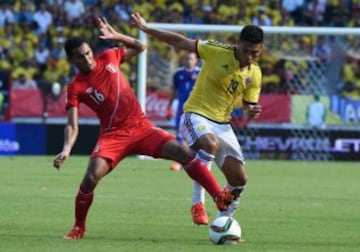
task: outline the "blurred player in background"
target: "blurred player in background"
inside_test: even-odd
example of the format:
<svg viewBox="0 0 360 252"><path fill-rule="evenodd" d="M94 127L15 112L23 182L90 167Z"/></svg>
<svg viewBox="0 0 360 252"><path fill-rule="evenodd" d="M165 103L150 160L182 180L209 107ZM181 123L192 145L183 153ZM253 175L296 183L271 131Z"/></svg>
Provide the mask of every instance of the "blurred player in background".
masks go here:
<svg viewBox="0 0 360 252"><path fill-rule="evenodd" d="M154 157L175 160L183 165L184 169L191 178L202 184L213 198L219 210L226 210L234 198L230 193L222 190L217 182L206 166L194 157L190 150L176 141L175 137L151 123L145 116L132 89L120 70L119 65L142 52L145 48L144 44L132 37L116 32L107 22L104 18L98 18L98 27L101 34L99 39L107 39L121 42L128 47L119 47L106 50L95 57L89 43L82 38L71 38L67 40L64 47L68 59L79 71L68 86L66 106L68 117L68 121L65 127L63 149L54 159L53 164L55 168L59 169L70 155L72 147L76 141L79 129L78 124L78 108L80 103L84 103L97 113L100 123L100 134L89 161L88 167L81 183L75 199L75 224L64 239L82 239L86 229L86 217L93 200L95 187L102 178L114 169L119 162L127 156L134 154L146 155Z"/></svg>
<svg viewBox="0 0 360 252"><path fill-rule="evenodd" d="M196 53L192 52L188 52L182 60L182 66L177 69L174 74L173 77L172 93L169 101L167 117L168 120L172 119L173 115L173 110L172 106L175 99L177 100L177 106L175 114L175 121L176 139L181 143L185 144L181 135L179 131L180 118L183 113L183 106L186 101L189 97L195 83L197 77L200 71L200 67L197 65L198 61ZM181 169L181 164L174 162L170 166L171 170L177 171Z"/></svg>
<svg viewBox="0 0 360 252"><path fill-rule="evenodd" d="M191 95L184 106L184 112L180 124L180 131L191 148L197 153L196 158L208 165L214 160L225 176L227 181L225 189L236 195L236 200L230 205L228 210L219 212L217 216L232 216L239 203L239 198L245 187L247 176L244 165L244 159L242 151L236 136L230 124L231 114L234 102L238 97L242 97L244 110L249 120L256 118L261 114L261 107L258 103L261 89L261 71L256 62L262 50L263 44L263 32L260 27L252 25L245 26L240 33L239 40L236 45L224 44L217 41L195 40L173 32L150 28L138 12L131 15L131 23L144 32L179 49L184 49L191 52L196 52L204 62ZM199 198L196 212L192 210L193 221L198 224L208 224L203 198ZM205 190L199 186L198 191Z"/></svg>

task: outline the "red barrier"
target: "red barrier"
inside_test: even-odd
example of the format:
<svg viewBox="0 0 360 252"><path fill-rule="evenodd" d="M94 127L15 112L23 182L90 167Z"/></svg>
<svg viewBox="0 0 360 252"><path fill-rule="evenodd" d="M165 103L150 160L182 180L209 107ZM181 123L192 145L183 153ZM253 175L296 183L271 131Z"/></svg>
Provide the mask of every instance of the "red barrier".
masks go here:
<svg viewBox="0 0 360 252"><path fill-rule="evenodd" d="M58 99L54 99L50 94L43 95L40 90L11 90L11 105L10 114L12 118L21 117L42 117L43 113L47 111L48 118L57 117L66 117L65 106L65 93L62 93ZM256 122L273 123L283 123L290 122L291 118L291 96L287 95L261 95L260 104L262 103L263 111L260 117ZM165 92L148 91L146 101L146 114L150 120L159 121L166 121L166 110L169 98L169 93ZM79 118L96 118L96 114L85 105L81 104L79 112Z"/></svg>

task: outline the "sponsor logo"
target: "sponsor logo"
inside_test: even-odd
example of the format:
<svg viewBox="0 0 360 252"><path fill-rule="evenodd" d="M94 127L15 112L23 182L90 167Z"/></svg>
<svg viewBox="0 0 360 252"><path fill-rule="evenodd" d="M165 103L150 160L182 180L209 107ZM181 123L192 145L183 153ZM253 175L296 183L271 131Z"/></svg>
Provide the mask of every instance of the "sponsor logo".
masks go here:
<svg viewBox="0 0 360 252"><path fill-rule="evenodd" d="M20 150L20 146L19 142L15 141L16 140L4 139L0 139L0 152L16 152Z"/></svg>
<svg viewBox="0 0 360 252"><path fill-rule="evenodd" d="M146 101L146 114L151 117L165 117L167 112L168 98L169 97L162 97L159 93L155 92L148 95L147 94Z"/></svg>

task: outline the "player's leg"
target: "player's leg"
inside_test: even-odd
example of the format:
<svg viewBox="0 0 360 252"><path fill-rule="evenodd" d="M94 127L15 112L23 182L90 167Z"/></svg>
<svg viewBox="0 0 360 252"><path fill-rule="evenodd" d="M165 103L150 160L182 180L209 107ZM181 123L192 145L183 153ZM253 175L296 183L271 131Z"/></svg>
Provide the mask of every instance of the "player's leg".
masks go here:
<svg viewBox="0 0 360 252"><path fill-rule="evenodd" d="M234 197L229 193L222 190L215 178L203 163L196 159L190 149L177 142L174 136L163 130L152 126L145 126L142 128L136 130L141 132L142 138L137 140L137 145L134 154L148 155L156 158L160 158L177 161L177 162L181 163L189 177L201 184L212 197L216 203L218 209L222 211L227 209L227 206L230 204Z"/></svg>
<svg viewBox="0 0 360 252"><path fill-rule="evenodd" d="M184 144L185 145L183 138L180 133L179 130L180 119L182 114L182 113L176 113L175 124L175 128L176 140L180 143ZM174 161L170 166L170 170L176 171L180 171L182 166L181 165L180 163Z"/></svg>
<svg viewBox="0 0 360 252"><path fill-rule="evenodd" d="M234 200L226 211L218 212L218 217L223 216L233 216L240 203L240 197L245 188L247 180L247 176L244 165L236 159L229 156L225 158L225 161L222 167L222 170L227 180L227 184L225 185L225 189L232 192L235 196L235 200Z"/></svg>
<svg viewBox="0 0 360 252"><path fill-rule="evenodd" d="M80 185L79 189L75 198L75 223L73 227L68 234L64 236L64 239L79 239L83 238L86 228L86 218L94 197L94 191L96 186L103 176L104 177L110 170L110 166L106 160L100 157L94 157L90 159L87 170Z"/></svg>
<svg viewBox="0 0 360 252"><path fill-rule="evenodd" d="M218 148L219 144L217 137L212 130L213 126L211 122L205 118L195 114L189 113L185 113L182 118L180 126L182 134L193 150L196 154L196 158L205 164L210 171L212 162L213 161ZM205 206L205 190L200 184L195 181L193 185L193 192L191 212L193 221L196 224L208 224L208 217Z"/></svg>
<svg viewBox="0 0 360 252"><path fill-rule="evenodd" d="M219 129L218 133L220 142L220 147L218 152L215 158L217 164L221 169L225 177L227 182L224 189L232 192L235 196L235 200L232 202L227 211L221 212L218 213L218 216L232 216L237 208L240 202L240 198L241 194L245 188L247 180L247 175L245 169L245 163L242 151L237 139L233 131L230 126L226 131L226 125L224 127L225 129Z"/></svg>
<svg viewBox="0 0 360 252"><path fill-rule="evenodd" d="M175 139L171 140L168 140L163 146L157 157L174 160L181 163L189 177L198 182L212 197L216 203L217 207L221 212L227 209L229 204L233 201L234 197L227 191L223 191L220 187L217 181L213 175L202 162L196 159L192 154L190 150L179 143Z"/></svg>

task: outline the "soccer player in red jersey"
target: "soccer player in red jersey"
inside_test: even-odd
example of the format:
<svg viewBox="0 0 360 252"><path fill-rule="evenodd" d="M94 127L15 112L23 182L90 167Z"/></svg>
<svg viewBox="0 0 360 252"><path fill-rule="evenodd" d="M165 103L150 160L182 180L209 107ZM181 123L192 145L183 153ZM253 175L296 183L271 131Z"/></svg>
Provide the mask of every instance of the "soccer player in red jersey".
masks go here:
<svg viewBox="0 0 360 252"><path fill-rule="evenodd" d="M53 164L55 168L59 169L70 155L71 150L78 136L78 108L80 103L84 103L95 111L100 121L100 133L75 199L75 223L68 234L63 237L66 239L82 239L86 229L86 217L93 200L95 187L102 178L115 168L118 163L127 156L137 154L173 160L182 164L189 177L201 184L213 198L219 210L227 210L228 206L233 200L234 196L227 192L222 190L216 180L206 167L192 154L190 150L177 142L174 136L157 127L145 117L133 91L120 70L119 65L142 52L147 47L135 38L116 32L105 18L98 18L98 27L101 34L99 38L119 41L127 46L109 49L96 56L87 42L82 38L71 38L66 41L64 48L69 60L79 71L68 86L66 106L68 119L64 132L64 142L62 151L54 158Z"/></svg>

